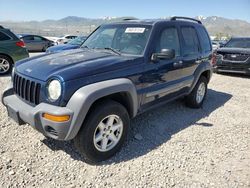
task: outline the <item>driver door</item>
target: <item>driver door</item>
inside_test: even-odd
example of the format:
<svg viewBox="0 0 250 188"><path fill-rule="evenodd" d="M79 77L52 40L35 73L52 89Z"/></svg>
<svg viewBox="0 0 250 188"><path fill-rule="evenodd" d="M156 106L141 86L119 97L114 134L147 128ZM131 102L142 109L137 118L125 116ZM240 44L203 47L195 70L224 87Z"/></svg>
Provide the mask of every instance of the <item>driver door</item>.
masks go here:
<svg viewBox="0 0 250 188"><path fill-rule="evenodd" d="M166 98L171 98L171 96L175 96L182 92L182 80L181 82L182 74L182 58L180 54L180 44L178 32L177 28L173 26L165 27L162 28L158 39L156 43L156 47L155 48L154 53L159 53L165 49L171 49L175 50L175 57L172 59L160 59L154 62L149 62L146 67L147 71L144 78L146 82L145 85L147 91L144 100L144 104L149 104L154 103L161 99Z"/></svg>

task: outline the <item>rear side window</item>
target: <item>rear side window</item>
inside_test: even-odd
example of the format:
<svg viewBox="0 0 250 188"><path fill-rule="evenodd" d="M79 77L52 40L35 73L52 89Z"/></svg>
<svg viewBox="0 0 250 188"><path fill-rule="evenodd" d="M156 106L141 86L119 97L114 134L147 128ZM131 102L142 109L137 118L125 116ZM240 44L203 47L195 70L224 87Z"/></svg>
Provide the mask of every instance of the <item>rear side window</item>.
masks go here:
<svg viewBox="0 0 250 188"><path fill-rule="evenodd" d="M2 32L0 32L0 41L6 41L11 39L11 38Z"/></svg>
<svg viewBox="0 0 250 188"><path fill-rule="evenodd" d="M203 53L204 52L210 52L212 50L211 47L210 43L210 39L205 29L206 28L200 27L198 30L199 35L201 40L200 40Z"/></svg>
<svg viewBox="0 0 250 188"><path fill-rule="evenodd" d="M34 39L34 37L32 36L27 36L23 37L23 40L26 41L33 41Z"/></svg>
<svg viewBox="0 0 250 188"><path fill-rule="evenodd" d="M182 27L181 30L182 35L184 40L184 44L183 49L184 55L191 55L198 54L199 52L199 43L196 31L193 27Z"/></svg>

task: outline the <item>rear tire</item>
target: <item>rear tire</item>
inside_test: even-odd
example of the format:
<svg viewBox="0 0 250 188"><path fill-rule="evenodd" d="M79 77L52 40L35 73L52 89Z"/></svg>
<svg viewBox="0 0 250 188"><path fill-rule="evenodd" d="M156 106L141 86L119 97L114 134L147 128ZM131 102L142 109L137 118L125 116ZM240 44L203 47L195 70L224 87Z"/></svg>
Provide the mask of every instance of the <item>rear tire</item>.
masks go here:
<svg viewBox="0 0 250 188"><path fill-rule="evenodd" d="M129 128L130 122L129 116L127 111L124 106L117 102L110 100L95 105L88 115L88 116L74 140L75 146L85 159L86 163L96 163L107 159L111 157L120 150L127 136Z"/></svg>
<svg viewBox="0 0 250 188"><path fill-rule="evenodd" d="M12 59L7 56L3 55L0 55L0 75L8 74L11 73L13 65L13 63Z"/></svg>
<svg viewBox="0 0 250 188"><path fill-rule="evenodd" d="M202 76L201 76L195 87L193 89L191 93L185 98L185 102L188 107L193 108L200 108L202 105L206 97L207 91L207 85L208 81L206 77Z"/></svg>
<svg viewBox="0 0 250 188"><path fill-rule="evenodd" d="M46 52L46 51L48 47L49 46L44 46L42 50L42 52Z"/></svg>

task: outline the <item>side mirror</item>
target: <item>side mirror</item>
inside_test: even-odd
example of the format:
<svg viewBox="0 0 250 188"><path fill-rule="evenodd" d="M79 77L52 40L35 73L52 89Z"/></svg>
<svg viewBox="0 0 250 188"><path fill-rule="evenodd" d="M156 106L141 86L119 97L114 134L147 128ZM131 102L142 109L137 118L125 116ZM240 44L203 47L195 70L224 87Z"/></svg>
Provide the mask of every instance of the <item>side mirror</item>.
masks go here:
<svg viewBox="0 0 250 188"><path fill-rule="evenodd" d="M151 57L152 62L153 61L162 60L166 59L165 60L173 59L175 56L175 50L173 49L162 49L160 53L153 53Z"/></svg>
<svg viewBox="0 0 250 188"><path fill-rule="evenodd" d="M221 48L225 46L225 44L219 44L220 49Z"/></svg>

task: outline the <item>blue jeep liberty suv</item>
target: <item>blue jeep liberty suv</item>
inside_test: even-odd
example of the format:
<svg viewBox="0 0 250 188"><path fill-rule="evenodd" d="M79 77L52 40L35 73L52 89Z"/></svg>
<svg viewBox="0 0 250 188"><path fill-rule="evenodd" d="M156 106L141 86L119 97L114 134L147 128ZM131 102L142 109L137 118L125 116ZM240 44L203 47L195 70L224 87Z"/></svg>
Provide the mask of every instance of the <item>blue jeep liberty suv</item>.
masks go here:
<svg viewBox="0 0 250 188"><path fill-rule="evenodd" d="M183 17L174 17L164 20L128 20L117 23L105 24L97 28L87 39L79 49L66 51L58 53L46 54L19 61L15 65L10 86L5 90L2 96L2 101L6 108L10 117L20 124L28 123L47 137L60 140L74 140L75 145L87 162L97 162L105 160L111 157L121 148L128 133L131 118L149 109L181 97L185 99L186 104L190 107L197 108L201 107L207 92L207 86L212 74L212 48L209 36L205 28L199 20Z"/></svg>

